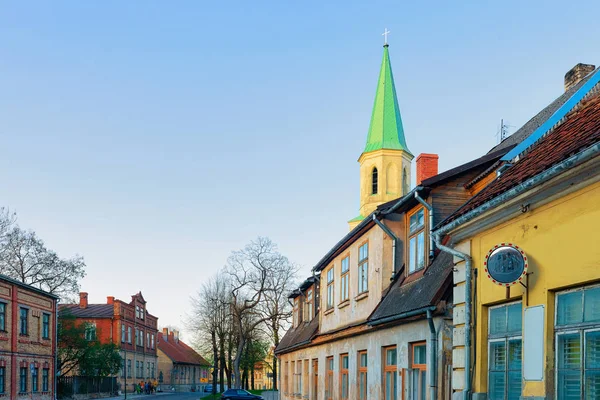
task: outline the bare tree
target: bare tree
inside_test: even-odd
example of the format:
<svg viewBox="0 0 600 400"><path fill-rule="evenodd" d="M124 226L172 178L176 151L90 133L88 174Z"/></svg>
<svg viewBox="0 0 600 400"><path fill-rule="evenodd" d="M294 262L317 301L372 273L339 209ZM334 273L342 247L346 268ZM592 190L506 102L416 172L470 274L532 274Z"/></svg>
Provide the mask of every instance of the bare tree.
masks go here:
<svg viewBox="0 0 600 400"><path fill-rule="evenodd" d="M278 346L282 335L289 325L292 317L292 307L288 300L288 295L297 285L296 281L298 269L294 264L288 262L281 264L273 274L268 277L268 289L264 294L264 301L261 302L262 312L267 318L265 322L266 329L274 347ZM277 357L273 357L272 371L273 375L273 388L277 391Z"/></svg>
<svg viewBox="0 0 600 400"><path fill-rule="evenodd" d="M85 276L85 264L82 256L76 256L70 259L62 259L54 252L46 248L42 240L32 231L24 231L16 225L4 235L0 253L0 273L54 294L64 299L70 299L79 292L79 280ZM0 221L0 231L3 225Z"/></svg>
<svg viewBox="0 0 600 400"><path fill-rule="evenodd" d="M272 285L276 282L273 277L279 275L281 270L289 268L289 262L287 258L278 252L277 247L270 239L261 237L251 242L242 250L233 252L229 259L224 271L230 276L231 292L231 312L237 348L233 363L234 381L234 387L241 388L240 362L248 340L260 325L273 318L273 315L269 315L261 305L267 295L275 290Z"/></svg>

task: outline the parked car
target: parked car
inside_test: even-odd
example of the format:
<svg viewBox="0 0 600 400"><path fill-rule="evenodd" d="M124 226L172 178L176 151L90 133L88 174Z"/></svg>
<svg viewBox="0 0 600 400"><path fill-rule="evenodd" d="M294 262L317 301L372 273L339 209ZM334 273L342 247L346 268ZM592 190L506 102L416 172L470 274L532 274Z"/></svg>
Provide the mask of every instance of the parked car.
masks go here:
<svg viewBox="0 0 600 400"><path fill-rule="evenodd" d="M213 385L211 384L209 384L204 386L204 390L203 390L205 393L212 392L213 389Z"/></svg>
<svg viewBox="0 0 600 400"><path fill-rule="evenodd" d="M225 391L222 395L221 399L224 400L264 400L264 397L257 395L255 395L245 390L237 389L231 389Z"/></svg>

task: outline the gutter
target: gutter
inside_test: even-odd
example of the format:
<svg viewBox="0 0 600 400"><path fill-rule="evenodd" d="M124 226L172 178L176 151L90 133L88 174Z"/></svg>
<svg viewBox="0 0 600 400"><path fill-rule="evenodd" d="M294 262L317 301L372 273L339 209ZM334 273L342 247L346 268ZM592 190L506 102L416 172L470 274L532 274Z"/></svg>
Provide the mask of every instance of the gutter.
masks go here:
<svg viewBox="0 0 600 400"><path fill-rule="evenodd" d="M372 217L372 219L392 240L392 252L393 268L393 272L390 280L394 279L398 270L397 266L398 262L396 254L396 248L398 247L399 239L387 226L377 219L375 212Z"/></svg>
<svg viewBox="0 0 600 400"><path fill-rule="evenodd" d="M392 213L397 209L411 200L412 196L410 196L411 192L415 194L424 189L424 187L422 186L417 186L408 194L403 197L395 204L390 208L386 210L381 213L383 215L391 214Z"/></svg>
<svg viewBox="0 0 600 400"><path fill-rule="evenodd" d="M381 318L373 321L369 321L368 324L370 326L375 326L383 324L405 318L422 314L436 310L438 308L435 306L429 306L421 308L415 310L398 314L388 317Z"/></svg>
<svg viewBox="0 0 600 400"><path fill-rule="evenodd" d="M562 161L537 175L514 187L500 195L444 225L435 230L436 236L446 234L454 229L489 210L505 203L509 200L525 192L531 188L547 181L555 177L578 164L585 162L598 155L600 151L600 143L597 143Z"/></svg>
<svg viewBox="0 0 600 400"><path fill-rule="evenodd" d="M436 235L432 235L439 249L449 253L456 257L463 259L465 262L465 313L465 387L463 391L464 399L467 400L470 398L471 386L471 336L472 294L471 286L472 284L472 260L470 256L466 254L442 244L440 236L442 234L436 231Z"/></svg>
<svg viewBox="0 0 600 400"><path fill-rule="evenodd" d="M430 244L429 249L429 255L431 261L434 257L434 242L432 233L434 220L433 219L433 207L423 199L419 196L418 192L415 192L414 196L416 200L420 202L424 207L428 209L429 221L429 240Z"/></svg>
<svg viewBox="0 0 600 400"><path fill-rule="evenodd" d="M438 340L436 330L433 322L432 311L427 309L427 317L428 323L430 330L430 341L431 345L429 354L430 374L429 376L430 380L429 384L430 388L430 400L437 400L437 344Z"/></svg>

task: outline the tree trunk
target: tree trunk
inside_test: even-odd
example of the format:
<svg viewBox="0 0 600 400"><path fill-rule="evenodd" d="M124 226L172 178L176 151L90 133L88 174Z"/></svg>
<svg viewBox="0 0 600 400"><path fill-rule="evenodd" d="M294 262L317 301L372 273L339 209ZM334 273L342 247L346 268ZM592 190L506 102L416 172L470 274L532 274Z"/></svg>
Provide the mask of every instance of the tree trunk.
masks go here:
<svg viewBox="0 0 600 400"><path fill-rule="evenodd" d="M278 383L277 379L278 375L277 364L277 358L274 354L273 357L273 372L272 370L273 378L273 391L278 390ZM273 336L275 348L278 346L280 341L279 336L279 331L277 328L278 326L277 321L274 320L272 324Z"/></svg>
<svg viewBox="0 0 600 400"><path fill-rule="evenodd" d="M252 390L255 390L255 374L254 367L251 367L250 371L251 387Z"/></svg>
<svg viewBox="0 0 600 400"><path fill-rule="evenodd" d="M216 332L212 330L211 335L212 342L213 348L213 359L214 363L213 368L212 390L212 394L216 394L217 378L217 372L219 364L218 355L218 349L217 345Z"/></svg>
<svg viewBox="0 0 600 400"><path fill-rule="evenodd" d="M239 341L235 359L234 360L233 370L234 376L234 388L241 389L241 383L242 385L241 377L240 364L242 356L246 341L243 334L240 334L238 339Z"/></svg>
<svg viewBox="0 0 600 400"><path fill-rule="evenodd" d="M225 371L227 368L226 369L225 358L225 348L224 337L222 337L221 336L219 346L220 344L220 348L219 367L220 365L219 371L220 393L224 392Z"/></svg>

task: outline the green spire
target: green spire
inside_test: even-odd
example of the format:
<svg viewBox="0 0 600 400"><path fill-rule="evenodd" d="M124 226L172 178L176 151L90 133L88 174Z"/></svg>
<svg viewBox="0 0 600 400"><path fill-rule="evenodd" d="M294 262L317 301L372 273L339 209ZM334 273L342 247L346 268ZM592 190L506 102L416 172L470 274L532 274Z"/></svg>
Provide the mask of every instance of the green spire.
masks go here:
<svg viewBox="0 0 600 400"><path fill-rule="evenodd" d="M371 119L366 145L364 153L381 149L388 149L403 150L411 154L406 144L400 112L397 100L390 60L389 59L388 44L384 45L384 52Z"/></svg>

